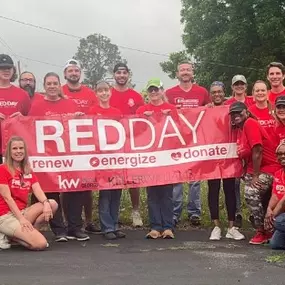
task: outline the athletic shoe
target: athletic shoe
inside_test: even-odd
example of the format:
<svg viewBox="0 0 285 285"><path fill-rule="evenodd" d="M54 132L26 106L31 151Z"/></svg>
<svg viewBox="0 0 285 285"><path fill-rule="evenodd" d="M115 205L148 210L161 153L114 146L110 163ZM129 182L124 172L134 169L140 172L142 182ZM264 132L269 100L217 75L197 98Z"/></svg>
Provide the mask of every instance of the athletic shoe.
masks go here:
<svg viewBox="0 0 285 285"><path fill-rule="evenodd" d="M165 239L174 239L174 235L172 230L170 229L166 229L162 234L162 238Z"/></svg>
<svg viewBox="0 0 285 285"><path fill-rule="evenodd" d="M80 230L76 230L78 231L70 232L68 233L67 238L69 240L85 241L90 240L90 238L87 234Z"/></svg>
<svg viewBox="0 0 285 285"><path fill-rule="evenodd" d="M114 232L109 232L104 234L104 238L108 240L116 240L117 238L117 237Z"/></svg>
<svg viewBox="0 0 285 285"><path fill-rule="evenodd" d="M11 247L11 245L8 238L7 237L7 236L2 233L0 233L0 249L10 249Z"/></svg>
<svg viewBox="0 0 285 285"><path fill-rule="evenodd" d="M268 243L269 239L268 234L267 236L265 232L261 230L257 230L256 234L255 235L249 242L251 244L258 245Z"/></svg>
<svg viewBox="0 0 285 285"><path fill-rule="evenodd" d="M160 232L155 230L151 230L146 236L147 239L154 239L161 238L161 234Z"/></svg>
<svg viewBox="0 0 285 285"><path fill-rule="evenodd" d="M94 234L97 235L102 234L101 230L96 227L95 224L91 223L89 223L85 228L85 232L90 234Z"/></svg>
<svg viewBox="0 0 285 285"><path fill-rule="evenodd" d="M245 236L239 232L237 228L235 227L231 227L233 228L228 228L226 236L226 238L230 239L239 240L244 240L245 238Z"/></svg>
<svg viewBox="0 0 285 285"><path fill-rule="evenodd" d="M133 227L142 227L143 225L143 224L140 214L138 210L133 210L132 213Z"/></svg>
<svg viewBox="0 0 285 285"><path fill-rule="evenodd" d="M221 239L221 231L220 227L216 226L215 226L211 233L211 234L209 239L214 241L215 239L216 241Z"/></svg>
<svg viewBox="0 0 285 285"><path fill-rule="evenodd" d="M118 238L125 238L126 236L126 234L120 230L116 231L114 233L117 239Z"/></svg>
<svg viewBox="0 0 285 285"><path fill-rule="evenodd" d="M193 215L189 217L190 223L194 226L200 226L201 224L201 218L199 216Z"/></svg>
<svg viewBox="0 0 285 285"><path fill-rule="evenodd" d="M55 240L57 242L67 242L68 240L66 235L64 234L58 234L60 235L56 235Z"/></svg>

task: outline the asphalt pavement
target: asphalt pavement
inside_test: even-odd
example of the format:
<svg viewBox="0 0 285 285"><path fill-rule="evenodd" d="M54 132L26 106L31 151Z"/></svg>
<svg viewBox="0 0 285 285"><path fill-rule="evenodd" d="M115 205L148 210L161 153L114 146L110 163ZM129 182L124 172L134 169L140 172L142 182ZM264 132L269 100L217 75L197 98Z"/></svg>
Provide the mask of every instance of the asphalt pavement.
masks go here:
<svg viewBox="0 0 285 285"><path fill-rule="evenodd" d="M82 284L119 285L203 285L209 284L214 285L256 284L285 285L285 264L280 256L281 252L272 251L266 246L250 246L247 241L234 241L223 239L217 242L208 242L209 230L193 229L177 232L175 240L144 240L145 231L139 230L127 231L127 238L108 243L102 236L92 236L90 241L84 242L70 241L66 243L56 243L52 241L52 237L49 232L47 236L50 242L50 248L42 252L31 252L17 246L9 250L0 250L0 285L46 285L53 284L76 285Z"/></svg>

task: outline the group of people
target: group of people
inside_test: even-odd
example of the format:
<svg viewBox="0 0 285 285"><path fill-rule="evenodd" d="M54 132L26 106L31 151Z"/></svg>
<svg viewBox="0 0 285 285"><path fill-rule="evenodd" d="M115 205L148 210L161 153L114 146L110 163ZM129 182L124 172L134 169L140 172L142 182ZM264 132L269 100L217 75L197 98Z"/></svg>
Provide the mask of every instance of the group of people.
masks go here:
<svg viewBox="0 0 285 285"><path fill-rule="evenodd" d="M165 91L162 82L156 78L149 80L146 87L149 103L144 102L143 97L128 86L130 71L126 64L118 63L114 68L114 87L104 80L97 82L94 91L80 83L81 69L79 62L74 59L69 60L64 67L64 77L67 83L62 86L58 74L51 72L44 77L44 95L36 93L36 79L33 73L25 71L19 77L19 88L12 84L15 72L14 63L9 55L0 54L0 120L20 116L42 116L67 115L76 117L85 115L108 116L136 114L140 116L150 117L155 113L174 116L181 110L206 106L210 108L230 104L229 111L233 133L236 137L238 154L244 165L245 199L251 211L250 219L257 231L249 243L260 244L270 241L273 248L285 248L285 229L283 229L285 198L285 181L283 181L283 168L285 164L285 145L282 141L285 137L285 88L283 84L285 69L281 63L271 63L267 69L267 77L272 87L269 91L265 82L257 81L254 85L251 96L247 96L247 81L243 75L235 75L232 80L232 97L226 100L224 83L216 81L211 84L209 92L194 82L194 74L192 62L180 62L177 68L178 85ZM99 209L100 230L96 227L92 220L92 191L84 191L61 193L44 193L29 164L26 144L21 137L12 137L8 143L0 169L0 249L10 248L12 242L16 242L34 250L42 250L49 245L39 230L42 223L48 222L57 242L65 242L73 239L84 241L90 239L89 234L102 234L108 240L123 238L127 235L119 229L118 224L121 193L121 189L99 191ZM150 229L146 237L151 239L164 238L174 238L174 227L179 223L183 205L183 184L147 186L147 199ZM225 238L241 240L246 237L238 230L242 223L240 191L240 177L222 180L229 222ZM209 240L220 240L222 235L219 219L219 194L221 186L221 179L208 180L208 204L214 227ZM187 210L190 223L196 226L201 224L200 180L189 183L189 189ZM129 189L133 209L132 213L133 227L144 226L139 211L140 194L139 188ZM85 217L85 227L83 227L82 210ZM27 202L32 191L31 205Z"/></svg>

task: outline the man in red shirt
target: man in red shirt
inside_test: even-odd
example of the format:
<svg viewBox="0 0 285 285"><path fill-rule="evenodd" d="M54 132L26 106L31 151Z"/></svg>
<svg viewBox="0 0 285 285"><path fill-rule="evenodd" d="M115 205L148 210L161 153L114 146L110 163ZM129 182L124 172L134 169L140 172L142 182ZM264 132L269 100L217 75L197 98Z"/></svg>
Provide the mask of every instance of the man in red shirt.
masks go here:
<svg viewBox="0 0 285 285"><path fill-rule="evenodd" d="M283 82L285 78L285 68L283 64L278 62L271 62L267 67L267 78L270 84L271 88L268 95L269 100L272 105L274 105L277 97L283 94L284 96L285 92L285 87L283 83Z"/></svg>
<svg viewBox="0 0 285 285"><path fill-rule="evenodd" d="M29 94L31 101L32 102L36 100L44 98L44 96L39 93L35 92L36 88L36 79L33 73L32 73L28 71L23 71L25 72L22 72L19 78L19 87L24 90Z"/></svg>
<svg viewBox="0 0 285 285"><path fill-rule="evenodd" d="M194 77L193 64L189 62L181 62L177 68L177 77L180 83L176 86L165 91L168 99L169 103L173 104L179 109L186 109L193 108L201 106L205 106L206 104L210 103L210 99L208 91L204 88L193 82ZM190 222L194 225L199 225L200 223L201 210L200 189L200 181L194 181L189 184L188 201L187 209ZM173 191L174 209L174 224L177 224L180 218L182 212L183 202L183 184L176 184Z"/></svg>
<svg viewBox="0 0 285 285"><path fill-rule="evenodd" d="M28 94L23 90L11 84L12 79L14 76L15 71L14 64L12 58L8 55L4 54L0 54L0 122L6 119L20 115L27 115L29 111L30 107L30 100ZM0 162L2 162L2 140L0 136Z"/></svg>
<svg viewBox="0 0 285 285"><path fill-rule="evenodd" d="M64 70L64 76L66 80L66 84L62 86L63 93L70 99L72 99L76 104L78 108L78 111L87 114L89 113L90 108L98 104L95 92L88 87L80 83L81 75L81 67L78 61L74 59L67 60ZM89 233L97 234L100 232L95 226L92 222L92 218L93 198L92 191L86 191L83 196L84 202L83 201L84 206L86 225L85 231Z"/></svg>
<svg viewBox="0 0 285 285"><path fill-rule="evenodd" d="M113 72L114 72L115 85L112 89L112 95L110 101L110 105L120 110L123 115L131 115L136 114L136 110L141 106L145 104L144 103L142 96L134 90L128 87L130 71L127 65L123 63L119 63L115 65ZM133 227L141 227L143 224L140 214L139 209L139 197L140 195L139 188L130 189L130 193L133 209L132 213Z"/></svg>

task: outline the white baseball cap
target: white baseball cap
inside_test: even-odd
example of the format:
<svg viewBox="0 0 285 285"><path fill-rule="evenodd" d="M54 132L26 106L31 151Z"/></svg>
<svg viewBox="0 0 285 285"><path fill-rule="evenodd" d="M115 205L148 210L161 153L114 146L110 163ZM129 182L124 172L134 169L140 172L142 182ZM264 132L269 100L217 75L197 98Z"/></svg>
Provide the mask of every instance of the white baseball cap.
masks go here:
<svg viewBox="0 0 285 285"><path fill-rule="evenodd" d="M71 66L77 66L81 71L81 67L79 61L78 61L74 59L71 59L67 61L65 65L64 70L67 70L65 69Z"/></svg>

